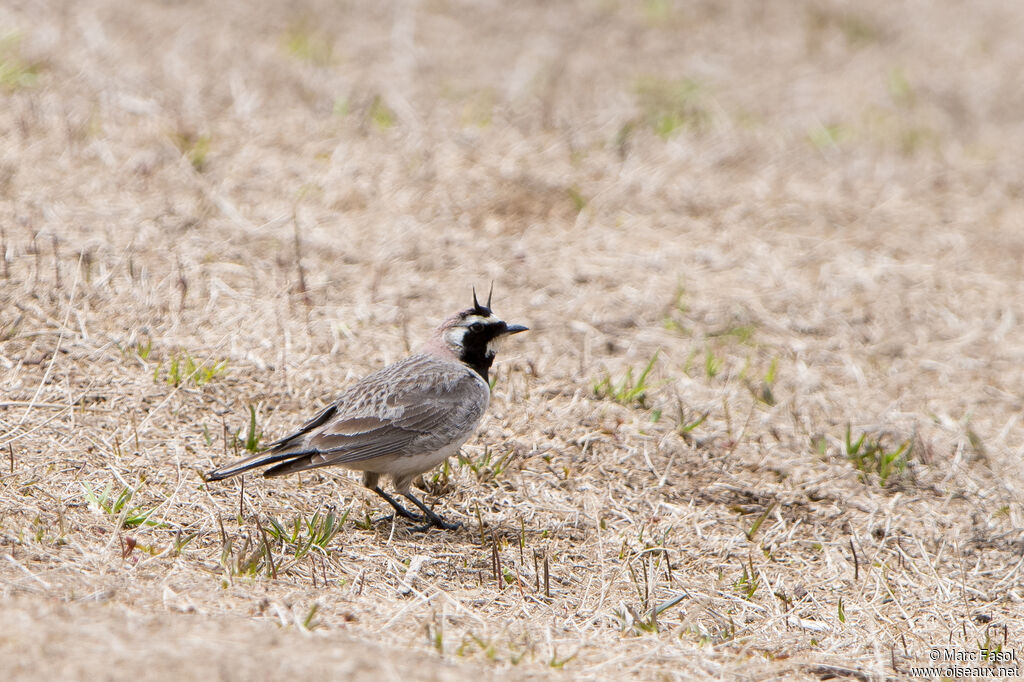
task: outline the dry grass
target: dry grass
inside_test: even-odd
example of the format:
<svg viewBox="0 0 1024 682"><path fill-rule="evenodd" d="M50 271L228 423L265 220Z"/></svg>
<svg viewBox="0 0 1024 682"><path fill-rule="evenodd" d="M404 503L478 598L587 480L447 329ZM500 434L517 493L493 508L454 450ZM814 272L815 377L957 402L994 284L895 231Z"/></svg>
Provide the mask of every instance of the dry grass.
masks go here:
<svg viewBox="0 0 1024 682"><path fill-rule="evenodd" d="M24 678L149 677L461 678L478 676L622 679L886 677L904 675L936 645L975 651L987 641L1019 650L1024 552L1024 340L1024 240L1021 3L471 3L448 0L345 7L335 3L90 2L9 3L0 9L0 195L0 667ZM500 356L491 411L461 460L421 485L447 517L466 521L465 531L411 535L404 524L365 524L385 510L344 471L204 486L198 474L244 449L252 413L265 439L284 434L357 377L403 355L440 320L493 278L497 313L532 327Z"/></svg>

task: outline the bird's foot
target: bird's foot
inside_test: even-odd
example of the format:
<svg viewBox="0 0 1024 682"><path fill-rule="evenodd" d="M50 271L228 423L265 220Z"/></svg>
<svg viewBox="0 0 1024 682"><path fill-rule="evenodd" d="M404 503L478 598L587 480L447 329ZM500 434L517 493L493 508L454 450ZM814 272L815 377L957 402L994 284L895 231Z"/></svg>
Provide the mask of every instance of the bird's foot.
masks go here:
<svg viewBox="0 0 1024 682"><path fill-rule="evenodd" d="M413 513L409 511L389 494L382 490L379 486L374 486L373 491L388 502L394 508L397 515L414 521L420 522L425 519L422 515ZM394 517L394 514L382 518L381 521L388 520Z"/></svg>
<svg viewBox="0 0 1024 682"><path fill-rule="evenodd" d="M397 515L423 524L413 528L413 532L423 532L433 527L448 530L454 530L464 527L461 522L450 523L446 521L417 498L410 493L406 492L401 493L412 502L421 510L423 514L417 514L409 511L390 495L382 490L379 486L375 486L372 490L389 503L395 509L395 514L383 517L376 521L386 521L391 520Z"/></svg>
<svg viewBox="0 0 1024 682"><path fill-rule="evenodd" d="M391 522L395 520L396 516L409 519L416 522L422 522L424 519L423 515L411 513L407 516L403 516L402 514L396 514L389 514L376 519L371 519L370 524L375 525L383 523Z"/></svg>
<svg viewBox="0 0 1024 682"><path fill-rule="evenodd" d="M440 528L446 530L457 530L463 528L464 524L461 522L448 522L440 517L436 517L437 521L433 520L420 526L416 526L411 529L414 532L425 532L433 528Z"/></svg>
<svg viewBox="0 0 1024 682"><path fill-rule="evenodd" d="M463 527L462 522L456 522L452 523L446 521L427 506L421 501L410 493L404 492L404 496L414 503L422 511L428 522L428 523L413 529L414 531L421 532L425 531L432 527L435 527L446 530L456 530Z"/></svg>

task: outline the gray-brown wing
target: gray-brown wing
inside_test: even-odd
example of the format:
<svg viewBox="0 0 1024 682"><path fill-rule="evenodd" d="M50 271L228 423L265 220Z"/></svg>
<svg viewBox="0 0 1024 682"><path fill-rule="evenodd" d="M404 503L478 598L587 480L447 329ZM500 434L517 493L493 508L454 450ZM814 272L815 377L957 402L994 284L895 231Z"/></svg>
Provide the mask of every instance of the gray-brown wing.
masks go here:
<svg viewBox="0 0 1024 682"><path fill-rule="evenodd" d="M275 462L287 459L266 472L268 477L329 465L351 463L386 455L411 455L434 451L466 437L476 425L487 406L490 391L480 377L468 369L421 356L369 376L340 397L338 401L316 416L304 429L277 443L270 452Z"/></svg>

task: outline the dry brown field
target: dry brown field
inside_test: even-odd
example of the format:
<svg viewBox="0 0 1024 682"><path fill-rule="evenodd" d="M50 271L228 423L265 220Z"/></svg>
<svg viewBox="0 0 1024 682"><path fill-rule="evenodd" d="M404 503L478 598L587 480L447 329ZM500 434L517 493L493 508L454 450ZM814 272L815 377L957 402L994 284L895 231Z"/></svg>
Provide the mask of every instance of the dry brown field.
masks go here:
<svg viewBox="0 0 1024 682"><path fill-rule="evenodd" d="M1024 642L1024 3L1015 0L722 2L654 0L326 2L7 0L0 5L0 669L3 680L912 679L943 656L947 675L1020 670ZM490 411L459 457L417 482L427 501L463 530L414 534L405 522L373 522L388 510L344 469L204 484L201 473L289 432L359 377L401 357L493 281L495 313L531 327L498 355Z"/></svg>

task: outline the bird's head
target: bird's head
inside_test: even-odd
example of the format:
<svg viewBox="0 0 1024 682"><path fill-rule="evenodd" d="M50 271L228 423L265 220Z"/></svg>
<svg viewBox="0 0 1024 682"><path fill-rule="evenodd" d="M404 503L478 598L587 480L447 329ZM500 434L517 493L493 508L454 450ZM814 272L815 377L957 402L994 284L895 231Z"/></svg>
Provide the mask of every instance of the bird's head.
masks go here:
<svg viewBox="0 0 1024 682"><path fill-rule="evenodd" d="M450 317L437 329L438 335L448 350L479 373L486 379L488 370L502 341L509 336L528 330L525 326L507 323L494 315L491 309L491 293L485 306L478 302L474 289L473 296L473 306Z"/></svg>

